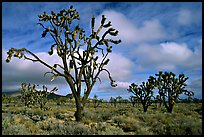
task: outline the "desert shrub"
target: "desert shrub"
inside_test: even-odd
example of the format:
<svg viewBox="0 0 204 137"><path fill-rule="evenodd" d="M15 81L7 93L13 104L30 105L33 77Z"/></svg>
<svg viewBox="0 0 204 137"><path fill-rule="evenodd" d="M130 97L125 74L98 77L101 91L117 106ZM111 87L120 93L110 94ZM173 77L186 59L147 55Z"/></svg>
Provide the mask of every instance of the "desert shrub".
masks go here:
<svg viewBox="0 0 204 137"><path fill-rule="evenodd" d="M128 115L129 111L130 111L129 108L119 108L117 112L119 115Z"/></svg>
<svg viewBox="0 0 204 137"><path fill-rule="evenodd" d="M84 110L83 115L82 113L83 116L82 121L86 121L86 119L89 119L94 122L97 122L99 118L100 113L97 113L99 112L95 110L94 112L89 110Z"/></svg>
<svg viewBox="0 0 204 137"><path fill-rule="evenodd" d="M125 134L122 129L118 127L112 126L110 124L103 122L99 122L101 123L96 123L91 126L91 129L94 134L99 135L125 135Z"/></svg>
<svg viewBox="0 0 204 137"><path fill-rule="evenodd" d="M15 125L22 125L27 129L30 134L34 134L38 133L39 128L37 127L33 120L28 117L29 116L21 115L14 115L13 117Z"/></svg>
<svg viewBox="0 0 204 137"><path fill-rule="evenodd" d="M176 123L172 120L165 124L160 122L155 122L152 126L151 130L156 134L161 135L198 135L202 134L201 125L198 123L187 120L182 120L183 122L181 123L177 121L177 123Z"/></svg>
<svg viewBox="0 0 204 137"><path fill-rule="evenodd" d="M202 115L202 107L194 109L194 111L198 113L200 115Z"/></svg>
<svg viewBox="0 0 204 137"><path fill-rule="evenodd" d="M3 112L13 114L24 114L26 110L24 107L10 106L8 107L3 107L2 110Z"/></svg>
<svg viewBox="0 0 204 137"><path fill-rule="evenodd" d="M28 129L27 129L22 125L12 125L8 128L3 130L2 133L4 135L30 135L31 134Z"/></svg>
<svg viewBox="0 0 204 137"><path fill-rule="evenodd" d="M88 127L87 127L83 124L82 123L78 123L74 122L75 123L63 124L56 124L51 127L52 129L50 133L52 135L89 135L93 134Z"/></svg>
<svg viewBox="0 0 204 137"><path fill-rule="evenodd" d="M140 126L140 122L138 120L131 117L121 116L117 116L113 117L113 119L114 123L117 123L118 126L123 129L124 132L137 132L139 131L141 127Z"/></svg>
<svg viewBox="0 0 204 137"><path fill-rule="evenodd" d="M10 127L13 123L12 118L11 120L11 116L7 116L9 115L7 114L8 115L2 114L2 131L4 134L4 131Z"/></svg>
<svg viewBox="0 0 204 137"><path fill-rule="evenodd" d="M92 110L90 108L90 110L88 109L84 110L83 115L84 116L83 121L88 121L90 120L94 122L100 122L104 121L109 120L113 117L112 116L116 115L116 114L114 110L113 111L106 109L98 108L96 110Z"/></svg>
<svg viewBox="0 0 204 137"><path fill-rule="evenodd" d="M57 119L64 119L65 118L64 114L63 116L61 112L58 112L54 113L54 114Z"/></svg>
<svg viewBox="0 0 204 137"><path fill-rule="evenodd" d="M106 111L102 111L101 116L100 117L102 121L110 120L112 118L113 114L112 112Z"/></svg>
<svg viewBox="0 0 204 137"><path fill-rule="evenodd" d="M52 127L51 123L52 125L51 121L44 120L42 121L37 122L37 124L39 128L39 129L47 131L51 131L52 130L51 125Z"/></svg>
<svg viewBox="0 0 204 137"><path fill-rule="evenodd" d="M141 118L142 116L144 120L144 125L142 126L146 126L149 127L151 132L158 135L198 135L202 134L202 124L201 119L199 120L200 119L196 116L194 114L192 118L192 116L186 116L185 114L179 113L174 113L170 114L166 113L154 113L156 114L143 115L143 116L140 115Z"/></svg>
<svg viewBox="0 0 204 137"><path fill-rule="evenodd" d="M11 114L8 114L4 115L6 114L2 115L2 134L5 135L27 135L31 134L31 133L28 128L27 129L23 123L23 116ZM26 117L25 119L27 119Z"/></svg>
<svg viewBox="0 0 204 137"><path fill-rule="evenodd" d="M202 115L202 104L198 104L194 103L191 104L179 103L179 105L176 105L175 108L174 112L177 113L182 113L186 115L197 115L197 113L201 115Z"/></svg>
<svg viewBox="0 0 204 137"><path fill-rule="evenodd" d="M74 115L73 117L74 113L75 112L67 111L66 113L60 112L56 112L54 113L54 117L57 119L66 121L70 121L74 119Z"/></svg>
<svg viewBox="0 0 204 137"><path fill-rule="evenodd" d="M193 115L191 116L187 116L186 118L178 117L176 121L178 124L176 125L178 125L177 129L179 129L176 133L176 134L183 135L201 135L202 133L202 119L195 118L197 117Z"/></svg>
<svg viewBox="0 0 204 137"><path fill-rule="evenodd" d="M96 114L98 115L98 121L102 122L103 121L110 120L112 117L113 115L114 117L115 113L114 111L102 109L103 110L98 110Z"/></svg>

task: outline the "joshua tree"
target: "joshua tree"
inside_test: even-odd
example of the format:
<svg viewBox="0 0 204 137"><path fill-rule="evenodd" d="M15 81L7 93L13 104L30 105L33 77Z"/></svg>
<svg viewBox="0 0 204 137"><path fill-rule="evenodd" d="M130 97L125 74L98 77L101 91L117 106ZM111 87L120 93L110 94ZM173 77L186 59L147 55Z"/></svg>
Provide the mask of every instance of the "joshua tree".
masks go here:
<svg viewBox="0 0 204 137"><path fill-rule="evenodd" d="M116 107L117 100L116 99L116 98L111 97L109 102L115 105L113 106Z"/></svg>
<svg viewBox="0 0 204 137"><path fill-rule="evenodd" d="M121 106L121 104L123 99L121 96L117 96L116 98L116 102L119 102Z"/></svg>
<svg viewBox="0 0 204 137"><path fill-rule="evenodd" d="M155 99L155 101L157 108L161 108L162 104L162 99L160 95L157 95ZM159 106L158 104L159 102Z"/></svg>
<svg viewBox="0 0 204 137"><path fill-rule="evenodd" d="M138 98L134 96L130 96L129 98L131 103L132 103L133 107L134 107L137 102L138 104Z"/></svg>
<svg viewBox="0 0 204 137"><path fill-rule="evenodd" d="M52 71L45 73L45 74L49 73L52 74L52 80L58 77L62 77L65 79L69 86L75 99L76 111L74 115L77 121L81 121L82 117L82 113L84 106L91 91L97 80L97 79L101 82L99 75L102 71L106 71L111 82L111 86L116 86L115 82L112 78L110 72L104 67L109 63L110 59L107 59L108 54L112 52L112 46L109 44L119 44L122 40L113 40L107 37L108 35L113 36L118 36L118 31L111 27L111 23L109 20L108 24L104 15L102 15L101 23L99 27L95 29L95 17L93 16L91 20L91 34L87 37L84 30L78 25L77 26L73 26L75 20L80 20L79 13L71 5L68 10L62 9L59 13L55 13L51 10L51 15L47 15L45 11L44 14L38 15L40 23L37 24L41 25L44 30L42 34L42 38L44 38L48 32L50 34L54 41L50 48L49 55L52 56L54 48L56 48L57 54L62 61L63 65L55 64L52 66L42 60L35 54L29 50L25 48L18 49L12 48L7 52L8 56L6 62L10 61L12 56L41 63ZM41 22L46 22L52 25L45 27ZM107 29L100 37L99 35L102 29ZM96 54L97 52L102 54L101 60ZM25 53L30 54L33 58L28 57ZM85 93L81 96L83 91ZM82 87L86 87L83 90Z"/></svg>
<svg viewBox="0 0 204 137"><path fill-rule="evenodd" d="M93 98L94 106L94 108L98 107L99 105L102 101L102 99L98 100L98 96L95 94Z"/></svg>
<svg viewBox="0 0 204 137"><path fill-rule="evenodd" d="M155 82L156 87L159 89L159 95L160 95L164 105L166 107L167 111L171 113L173 109L173 107L176 101L179 97L179 95L184 93L184 94L188 96L192 96L195 94L191 91L188 91L185 89L186 83L185 83L188 78L187 76L186 78L184 74L179 74L178 78L177 79L175 74L171 72L167 72L163 73L161 70L158 74L154 74L159 77L155 78L156 81Z"/></svg>
<svg viewBox="0 0 204 137"><path fill-rule="evenodd" d="M21 93L21 98L25 105L25 106L30 107L35 105L37 104L41 105L40 106L41 111L44 107L47 101L47 96L51 93L55 92L57 90L56 87L49 92L47 90L47 86L46 88L43 84L43 90L36 90L36 86L39 86L35 84L32 85L24 83L21 84L22 88Z"/></svg>
<svg viewBox="0 0 204 137"><path fill-rule="evenodd" d="M154 84L153 77L149 77L148 82L144 83L146 82L142 82L142 84L138 86L137 84L133 83L129 86L129 89L126 89L130 92L133 93L134 96L139 100L140 100L143 106L144 113L145 112L146 112L148 108L148 105L149 107L152 103L152 98L154 98L153 94Z"/></svg>

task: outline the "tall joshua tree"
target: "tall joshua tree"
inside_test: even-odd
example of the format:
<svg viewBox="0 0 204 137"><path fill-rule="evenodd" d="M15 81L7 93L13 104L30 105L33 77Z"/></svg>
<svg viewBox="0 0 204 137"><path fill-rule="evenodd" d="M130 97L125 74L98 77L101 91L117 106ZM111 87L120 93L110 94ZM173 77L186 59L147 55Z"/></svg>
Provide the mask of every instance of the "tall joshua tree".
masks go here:
<svg viewBox="0 0 204 137"><path fill-rule="evenodd" d="M111 27L111 23L109 20L108 24L104 15L103 14L100 25L96 30L95 25L95 17L93 16L91 20L91 34L88 36L85 35L85 32L79 25L73 26L73 21L80 20L79 13L71 5L68 10L62 9L59 13L55 13L51 10L51 16L45 13L38 15L39 19L39 25L41 25L44 30L42 34L42 38L44 38L48 32L51 36L54 41L50 48L49 55L52 56L55 47L57 51L57 54L62 61L63 65L55 64L52 66L42 60L35 54L29 50L25 48L18 49L12 48L7 52L8 56L6 62L10 61L12 56L29 60L34 62L38 62L51 70L44 74L51 73L52 75L52 80L58 77L62 77L65 79L69 86L75 99L76 111L74 115L77 121L81 121L83 108L92 89L97 80L101 81L98 75L103 71L107 72L109 78L111 82L111 86L116 86L115 82L112 78L110 72L104 67L109 63L108 54L112 52L110 44L119 44L122 40L113 40L107 37L107 35L114 36L118 36L118 31ZM40 22L46 22L50 23L50 26L46 27ZM101 53L103 59L97 59L99 58L96 54L97 52ZM107 29L100 37L99 33L103 29ZM33 58L28 57L25 53L30 54ZM83 53L80 53L80 49L82 49ZM82 84L85 88L82 90ZM83 90L84 92L83 97L82 94ZM58 70L61 69L62 71Z"/></svg>

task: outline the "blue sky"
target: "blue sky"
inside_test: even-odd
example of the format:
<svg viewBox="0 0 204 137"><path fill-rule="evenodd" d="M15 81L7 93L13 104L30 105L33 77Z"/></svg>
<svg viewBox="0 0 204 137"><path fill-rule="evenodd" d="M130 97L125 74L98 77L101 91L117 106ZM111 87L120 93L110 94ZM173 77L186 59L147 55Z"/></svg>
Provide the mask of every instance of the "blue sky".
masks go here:
<svg viewBox="0 0 204 137"><path fill-rule="evenodd" d="M45 10L49 15L51 11L58 12L63 8L68 9L72 4L79 13L80 17L79 25L83 27L88 36L91 30L90 23L92 16L96 16L96 22L100 21L103 14L112 22L113 27L120 31L117 37L121 39L122 43L113 46L113 51L108 58L112 59L107 67L110 71L114 80L118 84L117 88L111 88L107 75L102 74L102 83L97 82L90 96L91 98L95 94L99 97L107 100L111 97L121 96L127 99L131 94L127 92L128 86L132 83L140 84L142 81L146 81L150 75L154 76L159 71L172 71L177 75L183 73L189 78L187 81L187 89L194 91L197 98L202 98L202 2L81 2L77 3L69 2L68 3L62 2L3 2L2 5L2 91L12 91L20 88L20 82L34 83L42 85L44 84L51 88L57 86L59 90L58 93L64 95L70 93L69 87L62 78L57 79L51 83L49 76L43 77L43 75L47 70L43 65L13 58L9 64L5 63L6 53L11 47L20 48L24 47L35 53L52 64L54 61L58 61L58 57L51 57L47 55L53 40L48 36L42 40L41 36L43 29L37 24L38 20L38 14L42 14Z"/></svg>

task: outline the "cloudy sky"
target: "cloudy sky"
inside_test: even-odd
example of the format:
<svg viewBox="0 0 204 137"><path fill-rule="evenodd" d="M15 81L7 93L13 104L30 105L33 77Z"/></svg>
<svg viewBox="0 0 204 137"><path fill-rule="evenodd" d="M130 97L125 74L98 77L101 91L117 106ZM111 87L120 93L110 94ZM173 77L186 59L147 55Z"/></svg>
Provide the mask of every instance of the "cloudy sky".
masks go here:
<svg viewBox="0 0 204 137"><path fill-rule="evenodd" d="M91 98L95 94L99 97L107 100L111 97L121 96L127 99L131 94L127 92L128 86L133 82L137 84L147 80L149 76L153 76L160 71L173 71L177 76L182 72L189 78L187 81L187 89L194 91L195 97L202 98L202 3L194 2L127 2L90 2L68 3L61 2L57 3L47 2L3 2L2 5L2 91L7 92L16 90L20 88L20 83L23 82L39 84L40 86L45 85L50 89L56 86L59 89L57 93L63 95L71 93L69 87L62 77L51 82L49 74L44 77L43 74L49 70L42 65L29 61L13 58L10 63L5 63L6 53L11 47L18 48L26 48L38 55L41 59L52 64L59 62L59 58L55 55L51 56L47 54L53 41L49 35L43 39L41 36L43 30L41 26L37 25L38 19L38 14L42 14L45 10L49 15L51 10L58 12L62 9L68 9L72 4L80 15L80 20L78 23L83 27L88 35L91 31L90 23L92 16L95 16L96 22L100 22L102 14L104 15L112 22L112 26L120 32L117 38L123 40L119 45L113 45L113 52L109 54L110 62L108 66L113 78L119 86L112 88L106 74L102 74L102 83L97 82L90 96Z"/></svg>

